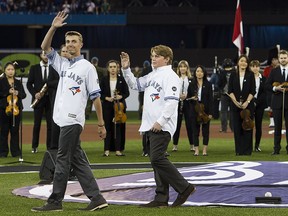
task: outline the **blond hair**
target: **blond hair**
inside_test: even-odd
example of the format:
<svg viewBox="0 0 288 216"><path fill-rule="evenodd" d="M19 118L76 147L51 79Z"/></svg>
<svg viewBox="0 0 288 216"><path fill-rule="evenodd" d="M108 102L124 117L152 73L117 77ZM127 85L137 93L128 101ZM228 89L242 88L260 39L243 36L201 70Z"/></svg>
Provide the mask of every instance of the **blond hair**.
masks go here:
<svg viewBox="0 0 288 216"><path fill-rule="evenodd" d="M173 52L171 48L167 46L163 45L158 45L151 48L151 55L153 51L158 55L163 56L165 58L169 58L169 61L166 63L169 65L171 65L173 60Z"/></svg>

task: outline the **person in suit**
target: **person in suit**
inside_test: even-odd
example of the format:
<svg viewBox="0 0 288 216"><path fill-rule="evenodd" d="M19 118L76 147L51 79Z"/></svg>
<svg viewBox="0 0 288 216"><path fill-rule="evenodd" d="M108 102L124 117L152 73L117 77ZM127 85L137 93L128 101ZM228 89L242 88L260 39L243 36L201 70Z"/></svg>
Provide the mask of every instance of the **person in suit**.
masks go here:
<svg viewBox="0 0 288 216"><path fill-rule="evenodd" d="M104 77L100 83L101 93L101 98L103 110L103 116L106 128L107 134L104 140L104 152L103 156L109 156L109 152L111 151L111 147L114 146L116 151L116 156L126 156L123 152L125 146L126 120L117 122L115 118L118 114L120 112L126 115L126 104L125 100L130 94L127 83L123 77L118 73L117 64L117 60L110 60L107 64L108 75ZM116 113L115 107L113 106L120 104L117 106L118 112ZM123 111L121 108L121 102L123 106Z"/></svg>
<svg viewBox="0 0 288 216"><path fill-rule="evenodd" d="M220 111L221 129L218 131L221 133L227 133L228 126L228 122L229 122L229 126L232 132L233 130L233 120L231 112L231 101L227 94L228 90L228 86L230 77L232 73L235 73L235 69L233 61L229 58L225 58L223 61L222 65L222 69L221 70L220 69L218 86L220 91L220 97L221 107Z"/></svg>
<svg viewBox="0 0 288 216"><path fill-rule="evenodd" d="M234 140L235 144L235 149L236 155L251 155L252 151L253 141L253 129L249 130L244 130L242 126L243 120L241 116L241 111L247 109L250 111L250 118L253 119L254 107L254 96L256 92L255 87L255 79L254 74L250 71L248 66L250 61L246 55L243 54L239 56L237 62L237 66L236 73L231 73L229 81L228 89L228 93L232 101L231 109L233 117Z"/></svg>
<svg viewBox="0 0 288 216"><path fill-rule="evenodd" d="M178 145L183 117L184 115L185 120L185 124L188 137L190 146L190 151L194 151L193 138L192 128L191 121L191 117L190 113L191 111L189 108L189 102L186 100L187 96L187 91L190 81L191 83L192 77L192 72L191 74L189 63L185 60L181 60L178 65L176 72L179 77L181 85L180 94L180 100L178 106L178 112L177 125L176 130L173 136L173 146L172 151L178 151Z"/></svg>
<svg viewBox="0 0 288 216"><path fill-rule="evenodd" d="M8 62L4 67L4 76L0 80L0 157L7 157L9 153L8 136L10 131L10 150L12 157L20 156L21 152L19 146L19 129L22 112L23 106L22 101L26 96L23 86L20 80L15 79L15 67L12 62Z"/></svg>
<svg viewBox="0 0 288 216"><path fill-rule="evenodd" d="M55 89L50 85L54 80L58 80L57 76L57 72L50 66L48 66L48 59L43 52L39 55L41 60L39 64L33 65L31 66L27 82L27 88L32 96L32 103L36 98L40 101L33 107L34 111L34 121L32 143L32 153L37 153L39 144L39 137L41 126L41 122L45 112L46 125L47 129L46 138L46 146L47 150L51 148L51 128L52 122L51 101L51 97ZM40 92L44 85L47 84L48 89L44 95Z"/></svg>
<svg viewBox="0 0 288 216"><path fill-rule="evenodd" d="M210 120L212 119L213 107L213 94L212 85L207 79L207 71L201 64L195 67L194 75L194 79L190 83L188 89L187 98L192 100L189 100L190 104L191 120L190 124L192 124L193 137L194 149L195 149L194 156L199 156L199 142L200 128L202 124L203 147L203 151L202 155L207 157L207 151L209 140ZM207 121L199 121L199 118L196 117L199 116L200 112L204 112L207 116ZM201 111L198 109L200 104L204 107Z"/></svg>
<svg viewBox="0 0 288 216"><path fill-rule="evenodd" d="M275 127L274 128L274 150L271 155L276 155L280 154L281 144L282 121L285 120L286 136L286 144L288 139L288 130L287 132L288 124L288 107L287 103L288 99L288 95L286 92L286 85L288 70L288 51L284 50L280 50L278 58L279 60L280 66L273 69L270 74L266 82L266 89L272 93L271 104L271 108L272 108ZM286 149L288 155L288 145L286 145Z"/></svg>
<svg viewBox="0 0 288 216"><path fill-rule="evenodd" d="M254 150L257 152L261 152L260 145L260 143L262 135L262 122L265 108L267 107L266 92L265 87L266 77L262 76L260 72L260 62L257 60L252 60L249 65L250 70L254 73L256 90L256 94L254 96L254 101L255 109L254 113L255 119L255 143Z"/></svg>

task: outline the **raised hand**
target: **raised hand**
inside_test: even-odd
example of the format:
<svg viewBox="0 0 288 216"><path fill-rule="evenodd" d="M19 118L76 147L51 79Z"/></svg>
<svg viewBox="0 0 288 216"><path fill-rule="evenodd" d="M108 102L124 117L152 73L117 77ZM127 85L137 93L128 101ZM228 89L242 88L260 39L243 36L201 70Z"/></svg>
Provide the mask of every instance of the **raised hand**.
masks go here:
<svg viewBox="0 0 288 216"><path fill-rule="evenodd" d="M130 67L130 62L129 55L127 53L123 52L121 52L120 57L121 61L121 65L123 69L128 69L126 68Z"/></svg>
<svg viewBox="0 0 288 216"><path fill-rule="evenodd" d="M62 11L60 12L58 12L58 13L54 19L52 23L52 26L56 28L62 27L63 26L67 24L67 22L63 22L67 19L68 16L69 15Z"/></svg>

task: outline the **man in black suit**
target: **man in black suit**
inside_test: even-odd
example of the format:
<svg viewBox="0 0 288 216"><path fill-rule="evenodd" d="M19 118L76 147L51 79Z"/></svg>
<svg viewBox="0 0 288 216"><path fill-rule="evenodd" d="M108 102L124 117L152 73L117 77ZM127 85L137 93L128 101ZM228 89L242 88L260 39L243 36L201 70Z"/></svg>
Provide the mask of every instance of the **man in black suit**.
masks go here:
<svg viewBox="0 0 288 216"><path fill-rule="evenodd" d="M286 137L286 142L287 144L288 136L287 130L288 126L288 91L285 92L286 88L282 84L287 81L288 71L288 51L284 50L280 50L278 58L279 58L280 66L273 69L272 70L266 82L266 89L272 92L271 106L273 113L275 127L274 130L274 150L271 155L279 155L281 147L280 142L281 144L281 137L282 127L283 115L285 119ZM286 145L286 150L288 155L288 145Z"/></svg>
<svg viewBox="0 0 288 216"><path fill-rule="evenodd" d="M46 125L47 129L46 146L49 150L51 146L51 126L52 122L51 107L51 100L49 95L53 95L52 93L53 89L49 87L52 81L57 78L57 72L50 66L48 66L48 60L45 54L41 53L40 56L41 60L39 64L31 66L29 73L27 84L27 88L32 96L32 104L35 99L38 99L39 101L34 107L34 125L33 129L32 148L32 153L37 153L38 151L39 139L39 135L41 126L41 122L44 112L45 112ZM40 93L40 92L46 82L48 89L44 94Z"/></svg>

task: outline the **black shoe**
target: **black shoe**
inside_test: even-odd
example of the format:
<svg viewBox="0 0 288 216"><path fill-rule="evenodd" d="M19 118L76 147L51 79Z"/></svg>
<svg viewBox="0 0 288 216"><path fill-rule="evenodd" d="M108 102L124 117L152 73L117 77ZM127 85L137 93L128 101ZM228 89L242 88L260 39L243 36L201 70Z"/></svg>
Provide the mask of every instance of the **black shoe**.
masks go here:
<svg viewBox="0 0 288 216"><path fill-rule="evenodd" d="M167 157L171 155L167 152L165 152L164 156Z"/></svg>
<svg viewBox="0 0 288 216"><path fill-rule="evenodd" d="M85 208L81 208L77 210L81 211L93 211L102 209L108 207L108 204L106 200L102 197L100 199L96 200L91 200L90 204Z"/></svg>
<svg viewBox="0 0 288 216"><path fill-rule="evenodd" d="M176 207L180 206L184 203L185 203L189 196L195 192L196 190L196 188L191 184L189 184L189 185L185 191L183 193L179 194L178 194L177 198L173 203L171 206L172 207Z"/></svg>
<svg viewBox="0 0 288 216"><path fill-rule="evenodd" d="M161 202L153 200L153 201L150 202L146 204L143 204L139 205L140 207L149 208L161 208L168 207L168 203L166 202Z"/></svg>
<svg viewBox="0 0 288 216"><path fill-rule="evenodd" d="M31 209L31 211L38 212L53 211L60 211L64 210L62 208L62 204L48 203L47 202L44 206L40 207L35 207Z"/></svg>
<svg viewBox="0 0 288 216"><path fill-rule="evenodd" d="M275 152L275 151L270 154L272 155L279 155L281 153L277 152Z"/></svg>
<svg viewBox="0 0 288 216"><path fill-rule="evenodd" d="M255 152L261 152L261 149L259 147L255 147Z"/></svg>

